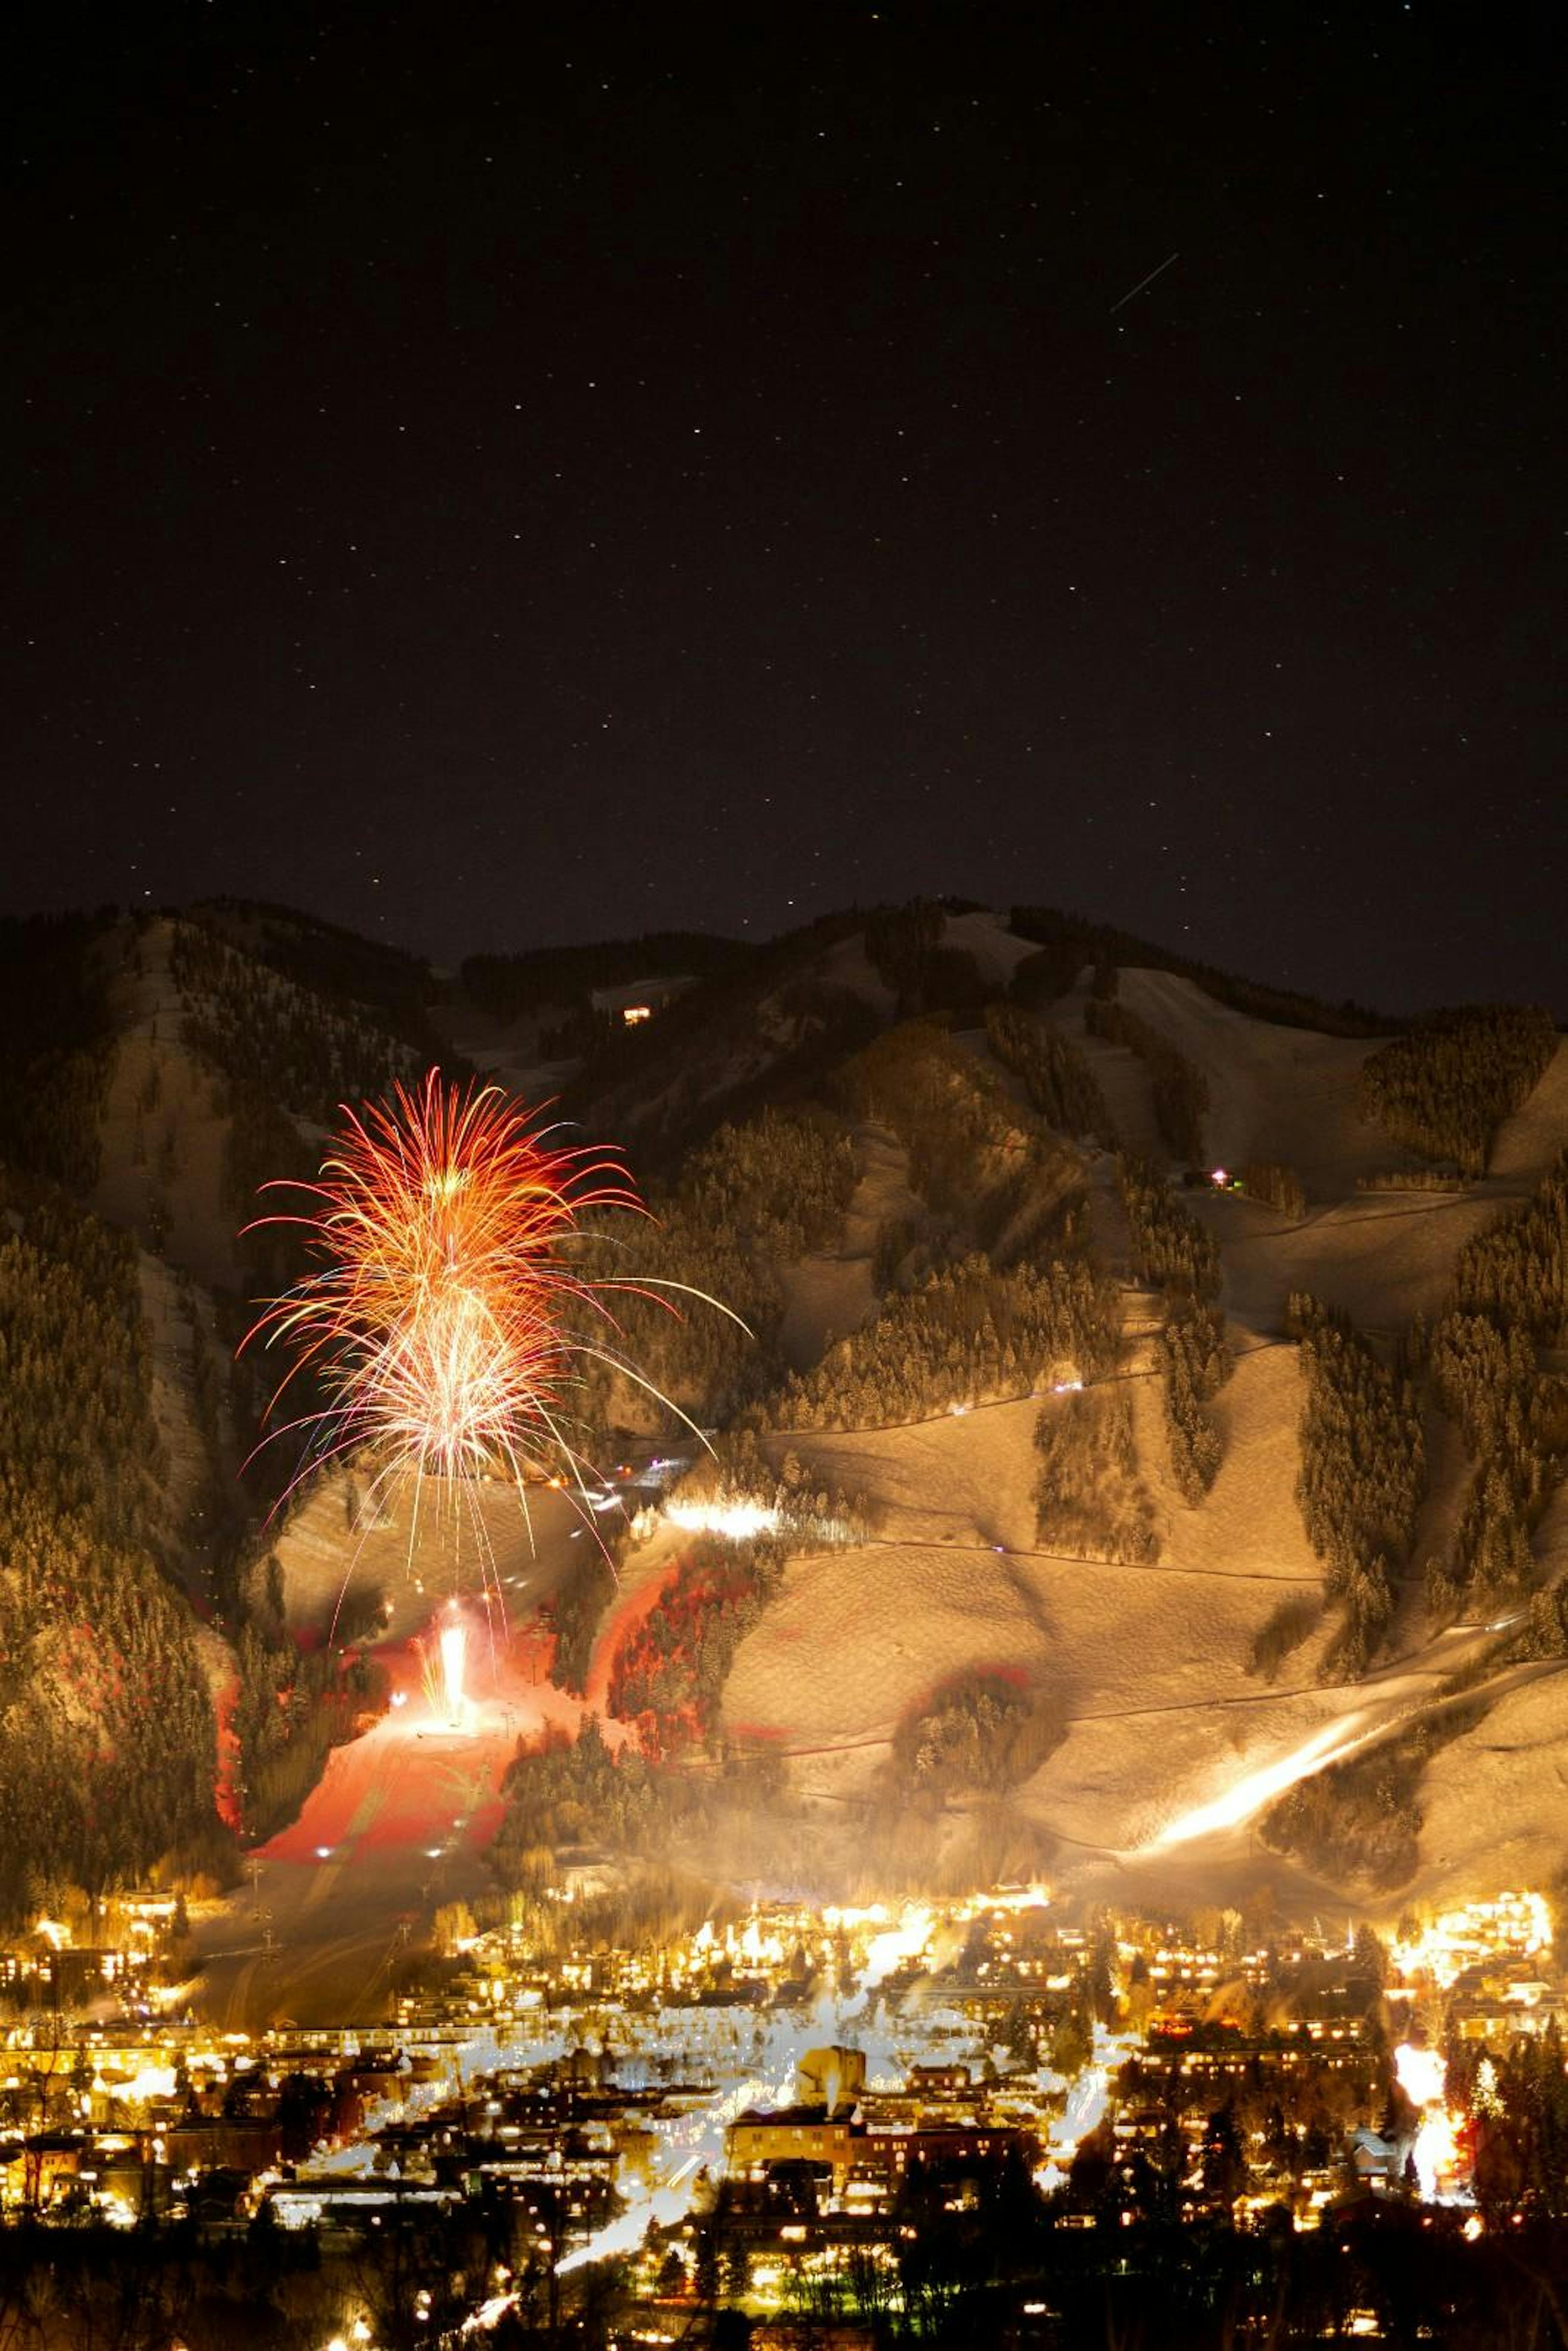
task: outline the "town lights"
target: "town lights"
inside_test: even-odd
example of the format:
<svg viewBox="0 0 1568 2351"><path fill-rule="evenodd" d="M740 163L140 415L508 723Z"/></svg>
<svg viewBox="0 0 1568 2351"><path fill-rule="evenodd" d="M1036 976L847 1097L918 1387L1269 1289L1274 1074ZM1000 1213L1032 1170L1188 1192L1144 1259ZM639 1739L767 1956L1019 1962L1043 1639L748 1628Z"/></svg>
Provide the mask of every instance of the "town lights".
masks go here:
<svg viewBox="0 0 1568 2351"><path fill-rule="evenodd" d="M1453 2171L1459 2154L1454 2121L1444 2103L1447 2064L1438 2051L1407 2043L1400 2044L1394 2055L1397 2081L1422 2116L1411 2153L1423 2200L1431 2202L1438 2196L1440 2181Z"/></svg>

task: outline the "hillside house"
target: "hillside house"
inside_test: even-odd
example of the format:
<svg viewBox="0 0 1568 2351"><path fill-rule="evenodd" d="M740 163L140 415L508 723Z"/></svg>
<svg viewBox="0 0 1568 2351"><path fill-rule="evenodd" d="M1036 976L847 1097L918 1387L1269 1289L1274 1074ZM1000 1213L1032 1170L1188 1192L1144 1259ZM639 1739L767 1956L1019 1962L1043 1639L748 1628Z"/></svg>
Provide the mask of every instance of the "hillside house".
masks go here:
<svg viewBox="0 0 1568 2351"><path fill-rule="evenodd" d="M656 1016L695 983L693 976L663 976L591 990L591 1000L594 1013L610 1018L623 1027L638 1027Z"/></svg>

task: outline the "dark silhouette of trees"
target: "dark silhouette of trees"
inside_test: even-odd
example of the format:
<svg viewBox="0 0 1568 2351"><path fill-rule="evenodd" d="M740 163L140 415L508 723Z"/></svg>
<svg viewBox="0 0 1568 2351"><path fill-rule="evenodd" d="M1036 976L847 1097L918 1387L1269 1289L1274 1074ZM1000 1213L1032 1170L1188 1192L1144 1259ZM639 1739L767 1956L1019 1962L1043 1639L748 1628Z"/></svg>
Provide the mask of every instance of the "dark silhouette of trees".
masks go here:
<svg viewBox="0 0 1568 2351"><path fill-rule="evenodd" d="M1516 2229L1519 2216L1533 2223L1568 2220L1568 2072L1561 2031L1554 2019L1542 2035L1520 2037L1507 2051L1490 2059L1491 2077L1483 2095L1475 2095L1475 2070L1469 2072L1470 2103L1475 2121L1476 2151L1474 2181L1477 2204L1489 2227Z"/></svg>
<svg viewBox="0 0 1568 2351"><path fill-rule="evenodd" d="M1212 998L1256 1019L1337 1036L1367 1037L1388 1034L1401 1025L1348 999L1333 1005L1302 993L1260 983L1181 955L1109 925L1097 924L1054 907L1014 904L1009 922L1014 935L1039 944L1038 978L1021 963L1014 978L1021 1000L1038 1002L1048 985L1052 997L1067 993L1084 967L1165 970L1189 979ZM1031 991L1022 996L1019 981Z"/></svg>
<svg viewBox="0 0 1568 2351"><path fill-rule="evenodd" d="M896 997L900 1018L939 1009L967 1012L978 1009L996 990L986 983L971 953L944 943L946 918L943 905L916 899L903 906L877 910L867 918L864 935L867 958Z"/></svg>
<svg viewBox="0 0 1568 2351"><path fill-rule="evenodd" d="M0 919L0 1161L83 1195L97 1182L100 1161L99 1123L113 1059L107 982L112 958L128 941L114 929L111 909L102 914Z"/></svg>
<svg viewBox="0 0 1568 2351"><path fill-rule="evenodd" d="M460 969L464 987L473 1001L500 1021L510 1022L525 1011L564 1010L585 1005L594 989L627 985L647 977L709 977L741 973L759 951L747 944L698 933L654 932L635 938L536 949L514 955L484 954L466 957Z"/></svg>
<svg viewBox="0 0 1568 2351"><path fill-rule="evenodd" d="M370 939L317 915L268 903L220 895L190 911L187 920L223 935L256 963L277 972L333 1007L352 1007L414 1050L422 1061L443 1059L455 1075L449 1049L443 1050L426 1011L436 987L429 965L421 956L382 940Z"/></svg>

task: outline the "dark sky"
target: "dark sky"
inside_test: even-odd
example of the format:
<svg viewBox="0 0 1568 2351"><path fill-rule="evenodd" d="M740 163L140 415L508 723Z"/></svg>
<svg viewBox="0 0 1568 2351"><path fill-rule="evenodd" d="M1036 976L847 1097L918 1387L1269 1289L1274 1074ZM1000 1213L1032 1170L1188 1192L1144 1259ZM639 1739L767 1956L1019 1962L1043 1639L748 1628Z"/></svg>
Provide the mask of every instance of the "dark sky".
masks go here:
<svg viewBox="0 0 1568 2351"><path fill-rule="evenodd" d="M1533 993L1568 1014L1561 677L1563 83L1554 8L1320 5L658 9L169 5L25 7L10 55L10 354L21 362L21 595L9 677L5 904L176 901L225 888L298 903L442 956L662 925L768 933L833 906L935 891L1069 904L1266 977L1393 1004Z"/></svg>

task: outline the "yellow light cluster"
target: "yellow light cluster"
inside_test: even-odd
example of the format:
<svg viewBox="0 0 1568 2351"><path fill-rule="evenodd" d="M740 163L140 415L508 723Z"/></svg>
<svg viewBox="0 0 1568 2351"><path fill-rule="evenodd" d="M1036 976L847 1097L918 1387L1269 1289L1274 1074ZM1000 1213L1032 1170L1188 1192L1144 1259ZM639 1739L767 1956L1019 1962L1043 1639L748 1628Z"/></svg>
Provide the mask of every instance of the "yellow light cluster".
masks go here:
<svg viewBox="0 0 1568 2351"><path fill-rule="evenodd" d="M1506 1892L1490 1900L1474 1902L1441 1914L1409 1942L1395 1942L1392 1956L1402 1976L1427 1976L1438 1989L1447 1990L1469 1966L1504 1957L1521 1958L1550 1950L1552 1944L1552 1913L1544 1897L1535 1891Z"/></svg>

